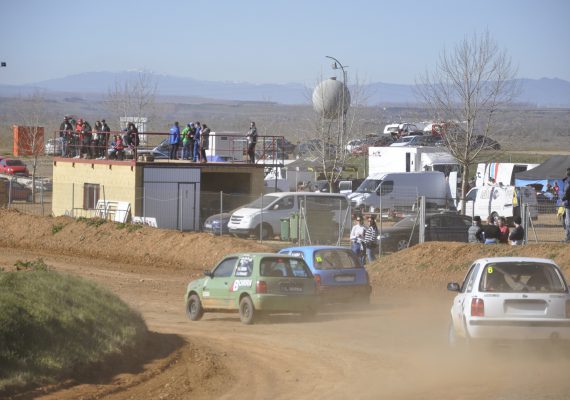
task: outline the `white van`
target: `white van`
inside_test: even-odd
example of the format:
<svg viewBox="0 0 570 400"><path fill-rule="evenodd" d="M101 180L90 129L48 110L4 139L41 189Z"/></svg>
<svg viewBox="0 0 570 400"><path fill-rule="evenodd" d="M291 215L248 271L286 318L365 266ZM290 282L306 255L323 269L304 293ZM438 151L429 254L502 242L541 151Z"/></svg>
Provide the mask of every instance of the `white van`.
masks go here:
<svg viewBox="0 0 570 400"><path fill-rule="evenodd" d="M535 189L528 187L502 186L491 186L487 185L474 187L468 192L466 197L465 214L472 217L479 216L482 220L486 220L491 214L494 217L505 217L510 225L514 216L520 216L520 207L522 203L528 204L531 217L536 218L538 214L537 208L538 204Z"/></svg>
<svg viewBox="0 0 570 400"><path fill-rule="evenodd" d="M444 207L450 199L451 193L444 173L437 171L431 172L412 172L390 173L379 173L370 175L359 187L356 191L348 195L352 208L372 208L393 209L396 207L410 207L415 204L419 196L425 196L427 204L431 206L439 206Z"/></svg>
<svg viewBox="0 0 570 400"><path fill-rule="evenodd" d="M228 226L230 233L239 236L260 235L264 240L281 234L281 219L288 218L294 213L300 213L301 209L305 219L310 222L312 215L319 216L319 224L330 227L334 225L338 233L343 234L351 229L351 219L350 206L346 196L341 194L331 193L291 192L277 192L264 195L253 202L238 209L232 213ZM327 213L331 217L326 219Z"/></svg>

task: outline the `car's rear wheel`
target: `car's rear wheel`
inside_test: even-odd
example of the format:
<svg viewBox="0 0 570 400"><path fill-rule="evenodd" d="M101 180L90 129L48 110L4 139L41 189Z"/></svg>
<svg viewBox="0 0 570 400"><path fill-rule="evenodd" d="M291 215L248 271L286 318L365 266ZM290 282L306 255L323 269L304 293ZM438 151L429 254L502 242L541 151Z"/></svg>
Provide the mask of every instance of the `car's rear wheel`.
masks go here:
<svg viewBox="0 0 570 400"><path fill-rule="evenodd" d="M196 321L202 318L204 312L199 296L195 294L193 294L188 298L187 303L186 312L189 319L193 321Z"/></svg>
<svg viewBox="0 0 570 400"><path fill-rule="evenodd" d="M245 296L240 300L239 307L239 313L241 322L245 324L253 324L254 320L255 313L255 309L252 301L249 296Z"/></svg>

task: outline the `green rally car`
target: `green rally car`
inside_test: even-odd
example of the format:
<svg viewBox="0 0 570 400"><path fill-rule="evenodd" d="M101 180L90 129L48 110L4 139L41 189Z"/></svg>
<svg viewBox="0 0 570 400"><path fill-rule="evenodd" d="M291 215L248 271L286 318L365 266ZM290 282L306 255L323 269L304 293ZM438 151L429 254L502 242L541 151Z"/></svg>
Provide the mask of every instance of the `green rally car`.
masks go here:
<svg viewBox="0 0 570 400"><path fill-rule="evenodd" d="M314 316L317 302L316 285L313 275L303 259L296 257L271 253L240 253L229 255L222 259L213 270L204 272L205 277L189 283L185 294L186 312L189 318L194 321L199 320L205 311L239 311L241 321L246 324L252 324L257 316L263 313L276 313L293 312Z"/></svg>

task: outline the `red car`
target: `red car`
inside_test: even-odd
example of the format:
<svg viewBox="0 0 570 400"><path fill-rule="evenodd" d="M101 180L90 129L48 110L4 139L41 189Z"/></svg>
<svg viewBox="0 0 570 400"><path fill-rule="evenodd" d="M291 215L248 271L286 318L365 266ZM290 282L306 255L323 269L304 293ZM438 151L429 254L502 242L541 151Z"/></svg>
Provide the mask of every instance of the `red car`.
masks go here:
<svg viewBox="0 0 570 400"><path fill-rule="evenodd" d="M0 160L0 173L5 174L13 175L28 176L29 172L26 165L23 161L16 159L11 159L5 158Z"/></svg>

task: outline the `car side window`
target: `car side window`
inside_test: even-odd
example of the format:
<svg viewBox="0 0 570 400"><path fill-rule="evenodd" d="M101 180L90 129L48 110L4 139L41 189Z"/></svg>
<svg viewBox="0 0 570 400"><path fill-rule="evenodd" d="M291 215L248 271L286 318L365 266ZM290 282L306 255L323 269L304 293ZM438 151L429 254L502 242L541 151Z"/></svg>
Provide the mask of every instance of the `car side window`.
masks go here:
<svg viewBox="0 0 570 400"><path fill-rule="evenodd" d="M381 193L383 194L387 194L392 192L394 187L394 182L392 181L384 181L381 186Z"/></svg>
<svg viewBox="0 0 570 400"><path fill-rule="evenodd" d="M468 272L468 273L465 278L461 288L461 293L465 293L466 292L470 293L473 289L475 278L477 274L478 266L478 264L473 264Z"/></svg>
<svg viewBox="0 0 570 400"><path fill-rule="evenodd" d="M273 207L273 209L277 209L282 210L292 209L294 205L294 200L293 196L287 196L282 199L276 203Z"/></svg>
<svg viewBox="0 0 570 400"><path fill-rule="evenodd" d="M213 277L227 277L231 276L233 271L236 264L237 259L236 257L232 257L230 258L225 259L214 269L213 273Z"/></svg>
<svg viewBox="0 0 570 400"><path fill-rule="evenodd" d="M247 277L251 276L253 268L253 260L252 258L248 256L244 256L239 259L236 270L235 271L235 276L238 277Z"/></svg>

